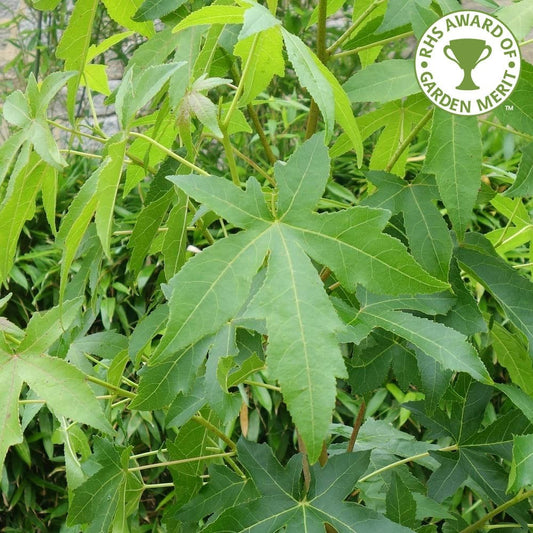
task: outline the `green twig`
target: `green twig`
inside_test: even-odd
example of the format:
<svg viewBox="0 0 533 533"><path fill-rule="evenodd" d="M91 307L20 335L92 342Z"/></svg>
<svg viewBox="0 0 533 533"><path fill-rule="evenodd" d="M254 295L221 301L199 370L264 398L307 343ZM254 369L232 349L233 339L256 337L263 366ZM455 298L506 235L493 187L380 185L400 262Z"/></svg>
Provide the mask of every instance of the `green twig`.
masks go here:
<svg viewBox="0 0 533 533"><path fill-rule="evenodd" d="M252 104L248 104L247 109L252 122L261 142L266 155L269 161L273 165L277 160L277 158L273 152L263 128L259 119L259 117L255 109Z"/></svg>
<svg viewBox="0 0 533 533"><path fill-rule="evenodd" d="M160 453L166 453L168 450L165 448L161 448L163 449L153 450L137 454L132 455L130 456L130 460L135 460L140 458L147 457L159 454Z"/></svg>
<svg viewBox="0 0 533 533"><path fill-rule="evenodd" d="M245 380L244 383L248 385L254 386L261 387L278 392L281 392L281 388L276 386L265 383L249 380Z"/></svg>
<svg viewBox="0 0 533 533"><path fill-rule="evenodd" d="M233 451L231 452L226 452L217 454L213 454L202 456L181 459L161 462L133 467L128 468L129 472L139 471L148 469L171 466L179 464L183 464L193 462L197 462L211 459L215 458L230 457L236 454Z"/></svg>
<svg viewBox="0 0 533 533"><path fill-rule="evenodd" d="M86 379L91 382L106 388L111 391L115 392L124 396L132 399L136 397L136 394L130 391L123 389L105 381L90 375L85 375Z"/></svg>
<svg viewBox="0 0 533 533"><path fill-rule="evenodd" d="M352 24L326 51L328 55L332 54L335 50L341 46L351 35L366 19L379 5L383 4L385 0L375 0Z"/></svg>
<svg viewBox="0 0 533 533"><path fill-rule="evenodd" d="M428 451L423 453L408 457L385 466L374 471L359 479L359 483L366 481L371 478L382 473L395 468L404 464L424 458L429 456L430 454ZM445 452L458 450L458 445L452 445L447 447L436 450L435 451Z"/></svg>
<svg viewBox="0 0 533 533"><path fill-rule="evenodd" d="M227 129L231 119L231 117L236 108L237 108L238 102L244 90L244 84L250 67L255 60L254 53L259 36L259 33L257 33L254 38L253 42L250 48L249 54L243 69L241 77L236 91L229 109L224 119L223 124L224 129Z"/></svg>
<svg viewBox="0 0 533 533"><path fill-rule="evenodd" d="M513 129L497 123L488 120L482 119L478 120L484 124L488 125L507 132L524 138L530 141L533 141L533 136L517 131Z"/></svg>
<svg viewBox="0 0 533 533"><path fill-rule="evenodd" d="M156 147L170 157L174 159L198 173L202 175L208 176L210 174L205 171L189 161L175 153L171 150L166 147L150 137L141 133L132 131L128 133L131 136L143 139L151 144Z"/></svg>
<svg viewBox="0 0 533 533"><path fill-rule="evenodd" d="M233 148L225 127L222 124L223 137L222 142L228 163L229 168L233 183L240 188L241 184L239 177L238 168L235 159Z"/></svg>
<svg viewBox="0 0 533 533"><path fill-rule="evenodd" d="M92 354L85 353L85 357L92 362L103 367L104 369L109 370L110 367L102 361L91 355ZM129 379L123 376L121 376L121 380L124 384L129 386L135 388L138 386L136 383Z"/></svg>
<svg viewBox="0 0 533 533"><path fill-rule="evenodd" d="M234 146L232 146L233 151L238 157L244 161L251 167L259 174L265 178L274 188L275 186L275 182L274 178L257 165L254 161L247 156L241 152Z"/></svg>
<svg viewBox="0 0 533 533"><path fill-rule="evenodd" d="M167 488L174 488L174 483L170 482L165 482L167 483L144 484L142 489L148 489Z"/></svg>
<svg viewBox="0 0 533 533"><path fill-rule="evenodd" d="M484 524L492 518L496 516L507 509L528 498L533 496L533 489L525 492L520 492L514 497L494 509L485 515L473 524L463 529L460 533L474 533L478 531L483 528Z"/></svg>
<svg viewBox="0 0 533 533"><path fill-rule="evenodd" d="M327 7L327 0L319 0L317 30L317 54L319 59L325 64L328 57L326 45L326 29ZM319 112L318 104L312 98L306 127L305 139L309 139L315 132L317 128Z"/></svg>
<svg viewBox="0 0 533 533"><path fill-rule="evenodd" d="M423 117L419 122L412 130L403 142L398 148L391 158L385 169L386 172L390 172L399 159L402 155L405 150L409 147L411 143L431 118L433 114L433 108L431 108Z"/></svg>
<svg viewBox="0 0 533 533"><path fill-rule="evenodd" d="M235 452L237 447L235 443L226 435L219 429L210 422L204 418L200 415L194 415L191 419L202 425L216 435L231 448L231 450Z"/></svg>
<svg viewBox="0 0 533 533"><path fill-rule="evenodd" d="M107 139L82 132L80 130L76 130L63 125L53 120L47 119L47 123L62 130L66 131L72 134L81 136L95 141L104 144L107 142Z"/></svg>
<svg viewBox="0 0 533 533"><path fill-rule="evenodd" d="M341 52L330 57L335 59L346 56L360 53L362 51L387 44L396 40L414 35L415 34L411 31L402 34L364 45L363 46Z"/></svg>

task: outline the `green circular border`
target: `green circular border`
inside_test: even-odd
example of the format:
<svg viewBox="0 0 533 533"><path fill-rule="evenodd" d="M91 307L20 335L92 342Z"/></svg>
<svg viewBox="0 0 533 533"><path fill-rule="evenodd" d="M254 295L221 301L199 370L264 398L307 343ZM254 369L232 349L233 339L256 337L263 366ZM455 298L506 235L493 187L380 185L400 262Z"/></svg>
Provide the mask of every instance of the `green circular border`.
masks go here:
<svg viewBox="0 0 533 533"><path fill-rule="evenodd" d="M418 41L415 53L414 61L415 77L420 88L423 94L430 103L440 109L456 116L468 116L475 117L490 113L500 108L514 92L520 81L522 72L522 62L523 60L519 41L511 30L506 24L495 17L492 13L488 13L484 11L472 9L462 10L453 11L441 17L430 25L425 31L422 36ZM500 24L506 28L513 37L518 47L519 63L520 67L516 84L511 91L499 105L487 111L478 114L466 115L450 111L441 107L432 100L431 100L422 87L417 74L417 63L418 51L424 37L429 30L438 22L451 15L465 12L469 13L473 12L488 15L494 19Z"/></svg>

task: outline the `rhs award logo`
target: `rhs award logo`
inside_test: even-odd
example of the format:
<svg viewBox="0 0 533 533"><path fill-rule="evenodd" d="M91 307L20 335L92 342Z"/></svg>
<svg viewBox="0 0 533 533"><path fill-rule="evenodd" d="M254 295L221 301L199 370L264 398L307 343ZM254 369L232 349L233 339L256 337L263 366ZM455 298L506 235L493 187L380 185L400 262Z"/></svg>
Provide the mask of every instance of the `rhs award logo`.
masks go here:
<svg viewBox="0 0 533 533"><path fill-rule="evenodd" d="M444 110L459 115L477 115L486 113L501 105L510 95L518 82L520 71L520 54L518 42L509 29L493 16L477 11L466 10L451 13L436 21L424 34L418 45L415 62L417 79L423 91L431 101Z"/></svg>

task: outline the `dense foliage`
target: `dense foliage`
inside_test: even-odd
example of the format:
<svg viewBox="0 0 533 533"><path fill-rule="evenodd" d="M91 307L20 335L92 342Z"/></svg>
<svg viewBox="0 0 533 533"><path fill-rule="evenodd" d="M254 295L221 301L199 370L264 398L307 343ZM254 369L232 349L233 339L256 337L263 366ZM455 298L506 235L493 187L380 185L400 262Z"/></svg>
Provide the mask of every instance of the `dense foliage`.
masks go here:
<svg viewBox="0 0 533 533"><path fill-rule="evenodd" d="M4 87L2 114L10 133L0 148L0 394L1 531L174 532L473 532L488 529L531 530L533 491L533 316L531 195L533 191L533 66L524 60L518 89L492 116L463 117L435 109L419 90L411 57L415 40L439 17L462 7L457 0L372 0L308 2L232 0L76 0L72 12L62 0L34 0L31 8L40 10L37 49L32 63L25 52L12 65L25 87ZM533 4L526 0L502 8L492 0L476 2L506 23L525 47L533 19ZM114 108L115 130L102 126L98 107L103 95ZM109 83L107 68L112 65L123 73L119 84Z"/></svg>

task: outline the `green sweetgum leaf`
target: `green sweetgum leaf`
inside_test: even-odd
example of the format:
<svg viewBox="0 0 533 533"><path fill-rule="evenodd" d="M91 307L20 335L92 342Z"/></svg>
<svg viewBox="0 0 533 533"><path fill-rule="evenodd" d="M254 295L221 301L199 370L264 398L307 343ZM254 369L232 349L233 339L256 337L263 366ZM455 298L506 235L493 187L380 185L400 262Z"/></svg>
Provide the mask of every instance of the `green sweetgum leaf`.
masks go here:
<svg viewBox="0 0 533 533"><path fill-rule="evenodd" d="M75 489L73 498L69 506L68 525L88 524L87 533L94 533L108 531L113 524L114 531L128 531L126 518L136 510L143 490L143 483L138 473L128 472L130 453L130 448L116 447L109 441L96 437L94 451L94 460L100 467L85 482Z"/></svg>
<svg viewBox="0 0 533 533"><path fill-rule="evenodd" d="M205 533L212 533L226 531L235 533L249 531L265 533L274 533L284 526L288 532L323 531L326 523L332 525L338 533L373 533L377 531L384 533L406 533L412 530L394 523L374 511L355 503L343 501L345 497L353 490L358 478L362 476L368 466L369 452L361 452L337 455L331 458L323 469L316 465L311 470L312 480L308 495L302 496L300 487L301 463L299 456L295 456L286 467L282 467L266 444L257 445L241 439L238 444L238 456L260 494L259 498L236 505L226 510L213 522L204 529Z"/></svg>
<svg viewBox="0 0 533 533"><path fill-rule="evenodd" d="M533 143L526 145L522 151L522 157L515 180L512 186L505 191L505 195L510 197L533 196Z"/></svg>
<svg viewBox="0 0 533 533"><path fill-rule="evenodd" d="M245 13L247 9L246 7L221 5L210 5L197 10L193 12L174 27L173 32L178 32L190 27L199 25L230 24L239 24L243 22Z"/></svg>
<svg viewBox="0 0 533 533"><path fill-rule="evenodd" d="M518 130L528 134L533 135L533 100L530 98L533 90L533 65L523 60L521 63L521 71L520 78L515 89L506 101L506 105L513 106L513 112L506 111L506 106L501 106L495 110L495 114L503 124L507 124Z"/></svg>
<svg viewBox="0 0 533 533"><path fill-rule="evenodd" d="M404 213L404 223L412 254L419 263L429 272L437 278L447 281L453 249L453 244L447 226L434 202L438 195L435 185L428 180L419 178L411 183L390 174L382 172L370 172L366 175L370 181L378 187L378 191L365 200L362 205L384 208L396 213L400 211Z"/></svg>
<svg viewBox="0 0 533 533"><path fill-rule="evenodd" d="M400 475L394 474L391 485L386 497L386 506L388 518L400 524L410 527L414 527L416 520L416 503L410 490L401 479Z"/></svg>
<svg viewBox="0 0 533 533"><path fill-rule="evenodd" d="M441 198L447 208L449 216L461 241L472 217L472 211L477 197L481 182L481 137L476 117L457 116L440 109L435 109L431 135L429 142L424 170L435 175Z"/></svg>
<svg viewBox="0 0 533 533"><path fill-rule="evenodd" d="M382 32L400 27L409 24L413 13L417 5L424 7L429 7L430 3L430 0L390 0L387 5L387 10L383 22L378 31Z"/></svg>
<svg viewBox="0 0 533 533"><path fill-rule="evenodd" d="M369 66L353 75L343 86L351 102L381 102L383 103L395 100L420 92L420 88L416 79L413 61L395 59L397 60L386 60Z"/></svg>
<svg viewBox="0 0 533 533"><path fill-rule="evenodd" d="M0 349L0 465L2 465L9 446L22 442L22 428L19 421L19 395L24 382L44 401L56 417L67 417L77 422L88 424L107 433L113 433L112 428L105 418L100 405L86 382L84 374L64 360L43 354L60 336L63 331L68 328L79 313L82 299L64 301L62 306L55 307L46 312L35 314L29 322L25 335L16 352L12 353Z"/></svg>
<svg viewBox="0 0 533 533"><path fill-rule="evenodd" d="M184 4L186 0L145 0L132 17L132 20L138 22L143 22L156 19L161 18L175 10L183 4Z"/></svg>
<svg viewBox="0 0 533 533"><path fill-rule="evenodd" d="M168 80L175 72L183 67L187 63L183 62L163 64L141 68L130 68L125 75L116 95L116 110L120 123L125 129L128 128L136 113L154 97Z"/></svg>
<svg viewBox="0 0 533 533"><path fill-rule="evenodd" d="M513 457L511 466L511 470L509 478L509 491L517 491L525 487L533 486L533 434L514 436L513 451Z"/></svg>
<svg viewBox="0 0 533 533"><path fill-rule="evenodd" d="M525 278L509 265L506 261L499 257L488 240L480 234L474 233L468 235L464 245L456 250L456 256L463 269L480 282L494 297L500 304L506 314L513 324L525 334L529 342L529 353L533 355L533 287L530 281Z"/></svg>
<svg viewBox="0 0 533 533"><path fill-rule="evenodd" d="M276 218L267 208L258 183L252 178L244 191L220 177L176 176L168 178L185 192L234 224L247 230L216 242L189 261L168 284L170 314L168 327L150 364L166 359L205 336L216 332L240 310L249 295L253 277L262 265L269 250L266 279L245 313L246 318L266 319L269 341L267 364L280 384L291 414L301 433L312 461L318 458L335 402L336 378L346 375L336 336L342 325L325 292L316 270L308 256L332 269L343 284L353 291L359 282L380 293L427 293L445 289L447 285L426 273L413 259L400 242L382 233L389 216L387 211L365 207L356 207L336 213L316 214L312 212L325 188L329 173L329 161L323 135L319 133L305 143L285 164L278 163L274 169L279 191Z"/></svg>
<svg viewBox="0 0 533 533"><path fill-rule="evenodd" d="M210 519L212 523L222 512L247 501L257 499L259 495L251 479L243 479L233 472L230 468L219 465L209 465L209 483L203 487L198 495L180 509L176 516L178 520L184 523L196 524L203 518L207 516L212 515Z"/></svg>
<svg viewBox="0 0 533 533"><path fill-rule="evenodd" d="M241 100L242 104L250 103L258 94L267 88L274 75L283 76L285 71L285 62L283 56L283 42L280 29L279 27L271 27L255 36L251 36L239 41L235 46L234 50L234 54L241 57L243 66L252 52L254 59L249 63L249 67L244 83L244 88Z"/></svg>
<svg viewBox="0 0 533 533"><path fill-rule="evenodd" d="M432 475L428 482L428 495L439 502L452 495L464 483L475 491L484 500L493 502L497 505L501 505L509 500L506 490L508 482L508 476L502 465L491 456L465 447L456 452L430 452L431 456L438 460L441 465ZM507 510L508 514L525 527L529 516L528 503L521 502Z"/></svg>
<svg viewBox="0 0 533 533"><path fill-rule="evenodd" d="M381 328L400 336L412 343L423 352L447 369L466 372L476 379L488 382L492 382L491 378L473 346L469 343L464 335L444 325L404 311L405 309L422 310L416 301L407 302L401 297L396 299L381 297L371 294L362 289L358 289L357 297L361 305L359 310L352 308L340 300L336 301L336 305L346 324L354 329L352 333L352 341L359 341L357 330L364 332L363 338L374 328Z"/></svg>

